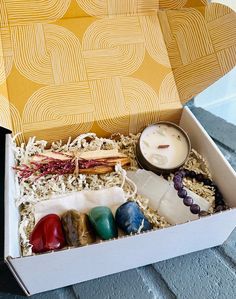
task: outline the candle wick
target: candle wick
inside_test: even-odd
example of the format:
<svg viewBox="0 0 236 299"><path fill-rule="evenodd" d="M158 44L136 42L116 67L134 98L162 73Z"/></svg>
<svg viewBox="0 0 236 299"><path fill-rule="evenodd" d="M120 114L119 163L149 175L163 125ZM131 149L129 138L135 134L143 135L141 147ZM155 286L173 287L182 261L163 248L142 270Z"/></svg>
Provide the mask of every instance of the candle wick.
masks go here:
<svg viewBox="0 0 236 299"><path fill-rule="evenodd" d="M170 147L170 145L160 145L159 144L158 149L162 149Z"/></svg>

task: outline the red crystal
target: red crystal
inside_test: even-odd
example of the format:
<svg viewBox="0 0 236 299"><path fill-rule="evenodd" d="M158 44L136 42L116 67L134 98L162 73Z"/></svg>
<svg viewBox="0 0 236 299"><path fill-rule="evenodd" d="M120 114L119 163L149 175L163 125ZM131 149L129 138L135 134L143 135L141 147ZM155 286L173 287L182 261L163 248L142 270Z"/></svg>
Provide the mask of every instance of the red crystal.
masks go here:
<svg viewBox="0 0 236 299"><path fill-rule="evenodd" d="M65 245L65 240L62 227L61 221L59 216L55 214L50 214L40 219L40 220L36 225L30 237L30 244L33 245L32 250L35 253L41 253L49 251L63 248Z"/></svg>

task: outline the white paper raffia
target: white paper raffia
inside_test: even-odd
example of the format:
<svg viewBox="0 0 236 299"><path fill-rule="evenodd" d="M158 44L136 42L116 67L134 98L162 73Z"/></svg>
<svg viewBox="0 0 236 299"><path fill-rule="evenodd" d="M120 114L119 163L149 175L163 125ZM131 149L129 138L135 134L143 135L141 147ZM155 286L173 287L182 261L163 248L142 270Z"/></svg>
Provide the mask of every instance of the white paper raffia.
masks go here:
<svg viewBox="0 0 236 299"><path fill-rule="evenodd" d="M137 187L135 183L127 176L127 173L125 169L124 170L120 164L118 164L115 166L115 170L116 172L121 174L122 178L121 188L124 189L125 184L128 184L131 188L132 192L130 194L127 190L126 195L126 199L130 199L134 198L134 197L137 193Z"/></svg>
<svg viewBox="0 0 236 299"><path fill-rule="evenodd" d="M26 145L23 142L20 147L16 146L16 140L21 133L19 133L12 137L12 148L14 152L16 163L18 165L23 164L27 164L28 162L29 157L33 155L42 153L45 149L47 145L47 142L43 140L38 141L35 137L29 138L29 139Z"/></svg>
<svg viewBox="0 0 236 299"><path fill-rule="evenodd" d="M85 133L87 134L82 134L80 135L76 138L69 144L69 148L71 148L75 146L77 146L77 148L81 148L82 146L82 141L86 139L87 137L92 138L96 138L96 134L94 133Z"/></svg>
<svg viewBox="0 0 236 299"><path fill-rule="evenodd" d="M143 219L139 228L137 232L138 234L141 233L142 230L144 226L144 219Z"/></svg>
<svg viewBox="0 0 236 299"><path fill-rule="evenodd" d="M24 256L28 256L32 255L32 246L29 241L29 235L28 228L29 230L30 219L25 216L24 216L20 222L19 227L19 233L21 241L20 241L22 248L23 254Z"/></svg>

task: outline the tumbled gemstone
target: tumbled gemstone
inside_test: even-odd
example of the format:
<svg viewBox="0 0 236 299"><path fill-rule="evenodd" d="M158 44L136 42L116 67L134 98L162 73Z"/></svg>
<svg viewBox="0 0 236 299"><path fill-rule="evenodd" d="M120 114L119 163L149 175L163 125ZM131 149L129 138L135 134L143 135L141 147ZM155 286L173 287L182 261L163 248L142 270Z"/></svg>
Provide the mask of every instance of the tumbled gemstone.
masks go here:
<svg viewBox="0 0 236 299"><path fill-rule="evenodd" d="M85 245L90 244L96 241L96 236L93 228L89 221L88 215L81 213L80 213L75 210L70 210L68 211L62 215L61 219L64 232L67 243L70 246L81 246Z"/></svg>
<svg viewBox="0 0 236 299"><path fill-rule="evenodd" d="M62 227L61 221L58 215L54 214L50 214L46 216L45 216L41 219L39 221L36 225L30 237L30 243L32 246L32 251L35 253L41 253L58 249L63 248L65 245L65 240Z"/></svg>
<svg viewBox="0 0 236 299"><path fill-rule="evenodd" d="M125 203L118 208L115 216L116 222L119 228L123 230L126 234L137 233L138 231L143 232L141 231L146 231L152 229L152 225L151 224L147 219L136 202L131 202L131 201Z"/></svg>
<svg viewBox="0 0 236 299"><path fill-rule="evenodd" d="M94 208L90 210L89 215L89 219L95 230L98 235L104 240L115 238L118 236L118 231L116 225L115 220L111 211L108 207L103 206L99 206Z"/></svg>

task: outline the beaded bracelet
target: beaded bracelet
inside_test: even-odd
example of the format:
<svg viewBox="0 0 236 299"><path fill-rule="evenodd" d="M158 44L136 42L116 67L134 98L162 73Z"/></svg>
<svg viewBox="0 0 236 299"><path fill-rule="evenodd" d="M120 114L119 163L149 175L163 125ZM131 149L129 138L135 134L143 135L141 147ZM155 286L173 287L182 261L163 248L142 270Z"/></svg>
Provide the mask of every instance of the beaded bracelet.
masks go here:
<svg viewBox="0 0 236 299"><path fill-rule="evenodd" d="M190 171L186 169L183 169L176 172L173 179L174 184L174 188L178 191L178 196L183 199L184 206L185 205L189 207L190 207L190 211L194 214L198 214L200 216L204 216L208 214L208 212L206 211L201 210L199 205L198 204L194 204L192 197L188 196L187 192L184 188L183 181L184 177L188 177L192 179L196 179L198 181L203 183L203 184L214 188L215 198L215 207L214 212L218 212L222 211L226 209L226 206L222 195L218 188L211 180L207 178L202 174L198 174L193 171Z"/></svg>

